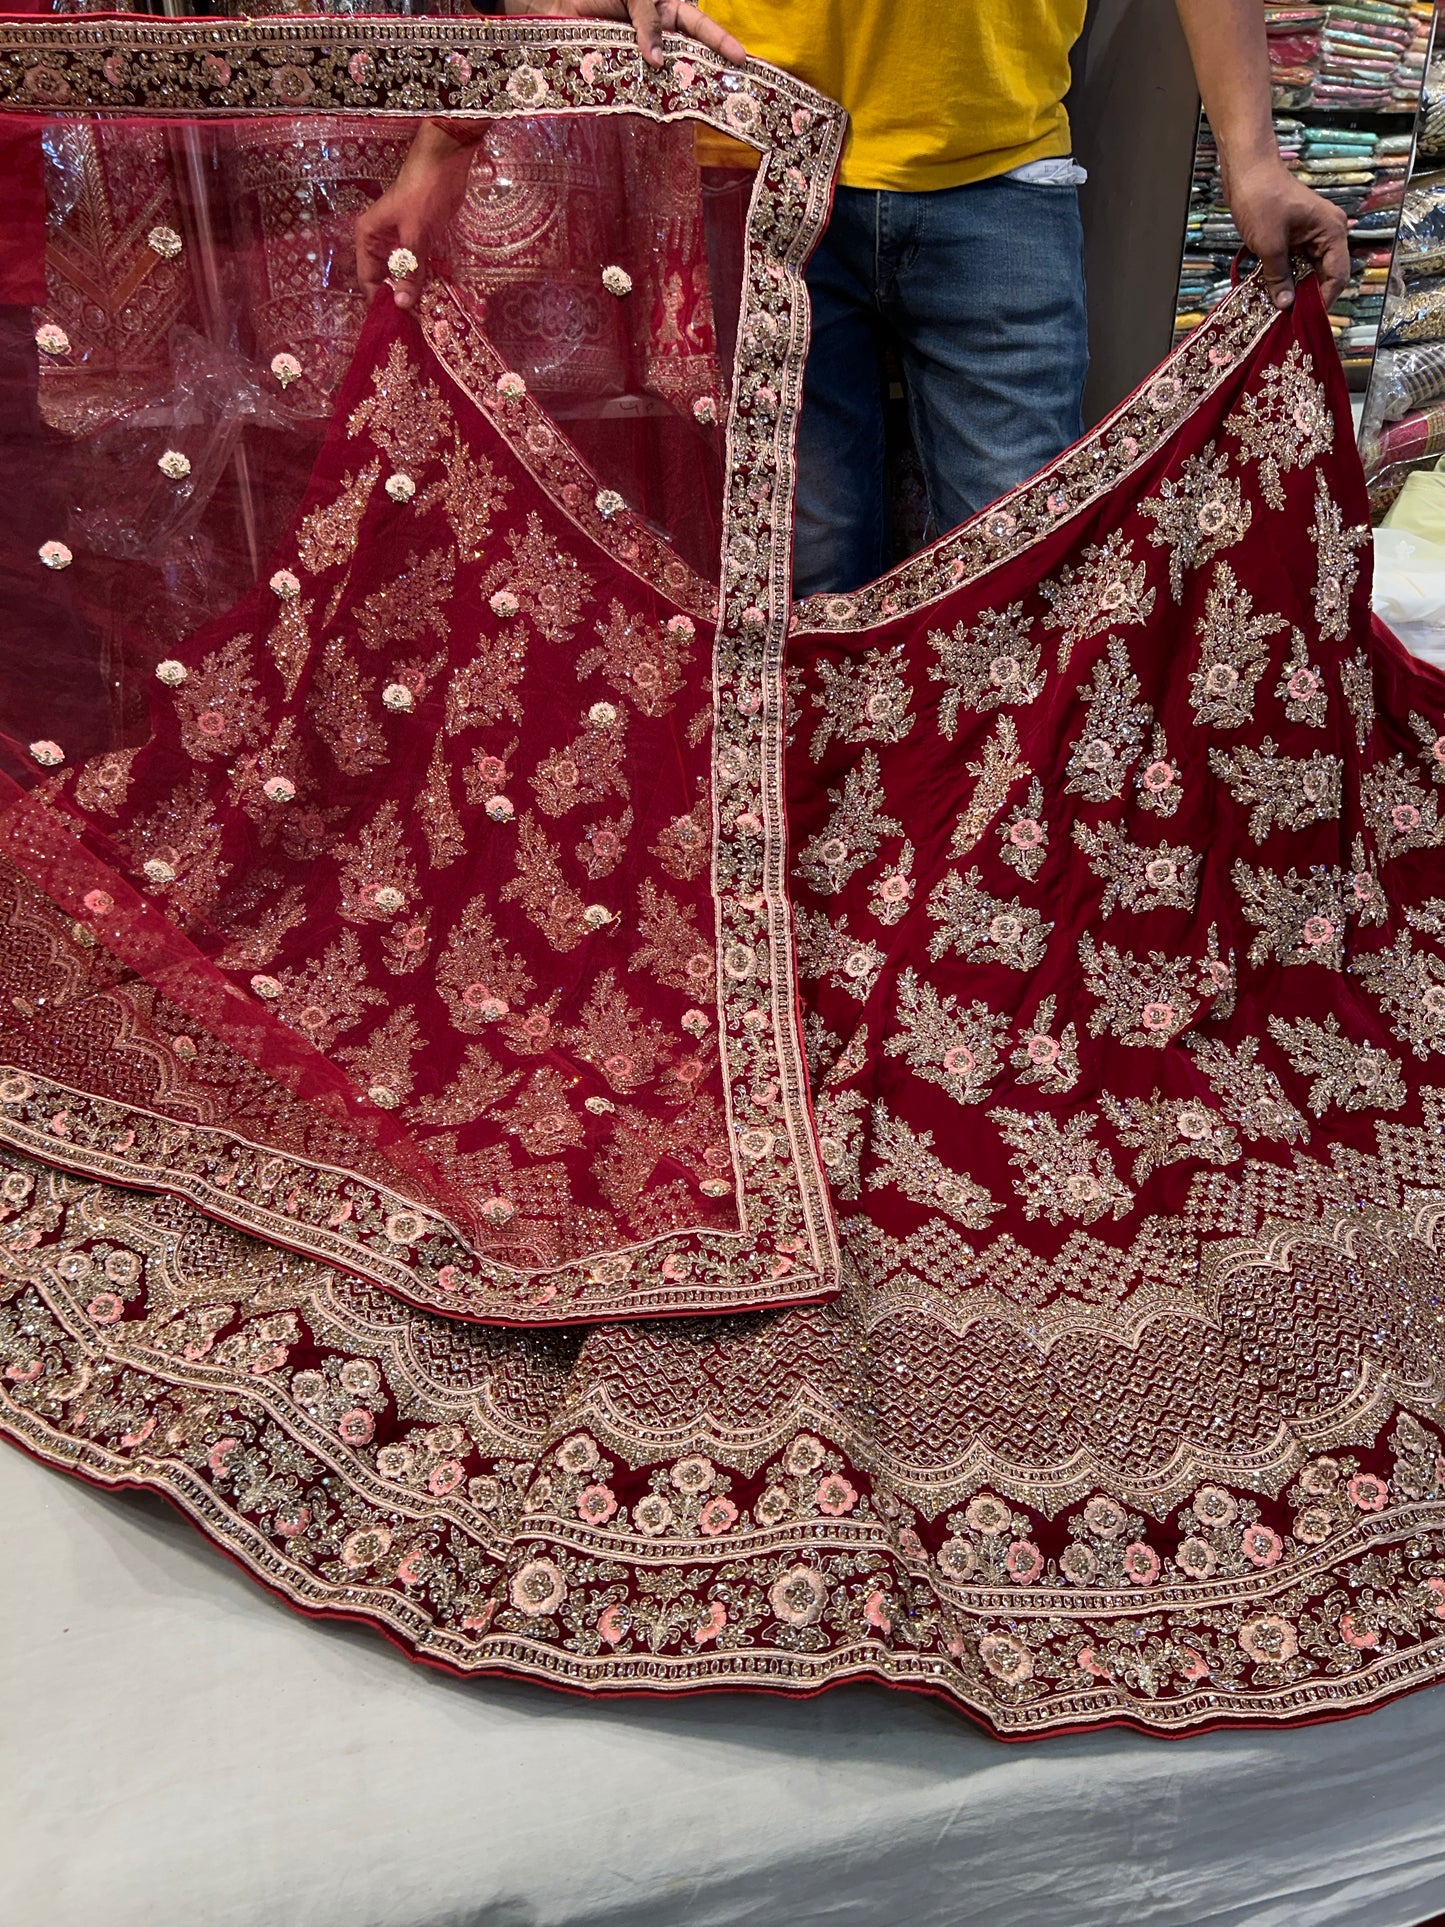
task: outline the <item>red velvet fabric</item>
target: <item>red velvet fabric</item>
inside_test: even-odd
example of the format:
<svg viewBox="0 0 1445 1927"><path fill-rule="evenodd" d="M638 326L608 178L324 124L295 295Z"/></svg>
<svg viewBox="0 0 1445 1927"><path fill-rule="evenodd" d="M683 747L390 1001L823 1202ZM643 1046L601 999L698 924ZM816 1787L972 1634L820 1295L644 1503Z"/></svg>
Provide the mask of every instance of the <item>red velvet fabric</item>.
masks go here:
<svg viewBox="0 0 1445 1927"><path fill-rule="evenodd" d="M798 272L837 156L825 105L784 77L701 66L641 80L627 35L540 28L524 44L473 28L494 99L682 112L750 131L766 149L745 234L735 379L719 423L673 404L665 438L720 459L717 566L699 570L608 474L638 422L531 393L470 288L435 283L412 321L378 307L340 384L311 483L242 597L166 649L144 741L77 761L56 734L22 744L0 827L8 937L0 953L4 1427L34 1452L106 1482L156 1486L298 1606L367 1618L427 1661L604 1692L756 1685L799 1692L858 1675L940 1692L1011 1738L1125 1720L1159 1732L1348 1714L1439 1677L1445 1653L1445 1363L1439 1328L1445 1029L1445 685L1371 621L1365 494L1337 355L1313 286L1281 317L1257 282L1241 286L1116 415L1009 498L858 594L785 607L791 447L804 333Z"/></svg>

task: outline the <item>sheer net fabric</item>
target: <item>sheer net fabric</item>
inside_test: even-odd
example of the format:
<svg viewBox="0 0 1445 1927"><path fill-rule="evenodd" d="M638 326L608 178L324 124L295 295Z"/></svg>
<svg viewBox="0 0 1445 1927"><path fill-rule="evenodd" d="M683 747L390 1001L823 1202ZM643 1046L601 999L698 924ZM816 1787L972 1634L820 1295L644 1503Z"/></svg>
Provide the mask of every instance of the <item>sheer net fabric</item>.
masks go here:
<svg viewBox="0 0 1445 1927"><path fill-rule="evenodd" d="M804 336L798 269L825 213L838 125L826 103L766 70L735 78L690 50L649 76L618 34L470 27L465 61L497 124L450 262L412 318L303 281L353 209L335 183L396 133L320 122L199 124L259 186L232 264L253 291L226 392L259 398L243 426L176 406L177 319L143 397L139 350L96 418L109 367L39 400L76 475L153 462L152 429L221 479L194 508L202 619L187 630L170 569L136 561L115 740L89 756L15 730L1 841L10 930L0 967L4 1428L32 1452L103 1483L153 1485L295 1605L362 1617L431 1662L597 1690L810 1689L858 1675L941 1692L1007 1737L1127 1720L1159 1732L1350 1713L1438 1677L1445 1651L1445 1365L1439 1345L1440 1055L1445 1049L1445 688L1369 620L1366 506L1339 365L1312 287L1285 318L1246 283L1114 417L1012 497L859 595L787 606L789 468ZM763 154L751 196L698 168L686 118L748 136ZM164 196L191 177L141 113L101 132ZM104 602L99 522L73 506L63 532L81 613ZM391 28L314 57L328 114ZM558 241L551 184L576 178L578 245ZM643 228L607 235L609 167ZM173 312L205 293L185 235ZM227 87L273 42L238 28ZM295 214L311 151L326 207ZM90 350L79 308L63 322L73 369ZM14 535L6 577L48 579ZM268 446L291 491L254 488Z"/></svg>

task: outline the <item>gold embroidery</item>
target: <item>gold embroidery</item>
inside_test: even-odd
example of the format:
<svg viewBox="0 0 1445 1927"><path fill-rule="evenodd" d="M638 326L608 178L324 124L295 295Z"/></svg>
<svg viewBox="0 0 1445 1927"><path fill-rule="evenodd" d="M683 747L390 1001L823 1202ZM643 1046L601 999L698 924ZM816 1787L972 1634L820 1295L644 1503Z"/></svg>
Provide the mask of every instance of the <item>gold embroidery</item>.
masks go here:
<svg viewBox="0 0 1445 1927"><path fill-rule="evenodd" d="M1254 615L1252 595L1239 587L1229 564L1217 563L1212 585L1207 594L1204 613L1195 626L1201 645L1196 667L1190 673L1191 702L1199 724L1227 730L1241 727L1254 717L1254 691L1268 664L1267 639L1286 626L1282 617L1264 614Z"/></svg>
<svg viewBox="0 0 1445 1927"><path fill-rule="evenodd" d="M1250 964L1261 966L1272 957L1285 966L1316 964L1335 971L1343 969L1346 909L1344 874L1338 867L1315 865L1302 877L1293 866L1284 876L1265 870L1254 870L1237 860L1231 873L1245 916L1259 931L1248 952Z"/></svg>
<svg viewBox="0 0 1445 1927"><path fill-rule="evenodd" d="M1032 882L1041 868L1048 853L1048 827L1043 818L1043 791L1039 778L1033 778L1025 802L1016 806L998 828L1001 861Z"/></svg>
<svg viewBox="0 0 1445 1927"><path fill-rule="evenodd" d="M1322 729L1327 723L1328 697L1323 676L1310 661L1302 632L1297 628L1292 628L1291 654L1282 671L1274 694L1283 705L1290 721Z"/></svg>
<svg viewBox="0 0 1445 1927"><path fill-rule="evenodd" d="M344 637L338 633L327 639L314 678L308 711L317 731L331 751L338 768L348 775L367 775L387 762L386 741L379 721L371 712L377 678L362 678L347 650Z"/></svg>
<svg viewBox="0 0 1445 1927"><path fill-rule="evenodd" d="M450 411L438 387L420 374L402 341L392 342L385 366L372 372L373 392L354 409L347 423L348 434L354 438L364 433L383 449L394 469L413 474L419 472L435 454L453 426Z"/></svg>
<svg viewBox="0 0 1445 1927"><path fill-rule="evenodd" d="M1135 795L1140 806L1162 817L1173 817L1182 799L1183 789L1180 768L1168 755L1166 732L1157 723L1153 729L1147 762L1142 760L1135 776Z"/></svg>
<svg viewBox="0 0 1445 1927"><path fill-rule="evenodd" d="M567 883L561 866L559 850L528 811L519 819L515 877L502 888L503 899L519 901L527 917L545 936L554 949L565 952L572 950L587 935L588 927L583 918L586 908L579 894Z"/></svg>
<svg viewBox="0 0 1445 1927"><path fill-rule="evenodd" d="M1217 956L1217 935L1211 927L1209 955L1203 959L1187 957L1168 958L1154 950L1145 958L1120 951L1110 944L1097 944L1087 931L1080 940L1079 951L1087 992L1098 1002L1087 1023L1091 1035L1098 1037L1108 1030L1128 1045L1161 1048L1194 1021L1201 1007L1212 1000L1224 1001L1233 985L1231 967Z"/></svg>
<svg viewBox="0 0 1445 1927"><path fill-rule="evenodd" d="M445 479L432 484L417 497L415 507L418 513L442 504L455 538L459 555L465 563L481 562L492 531L492 518L502 507L513 486L510 479L498 475L486 455L475 455L458 439L449 447L445 460Z"/></svg>
<svg viewBox="0 0 1445 1927"><path fill-rule="evenodd" d="M185 783L177 785L153 811L136 823L130 835L137 870L149 861L160 860L174 872L174 883L158 886L146 879L147 890L173 891L192 909L208 909L218 898L222 881L233 866L221 860L222 836L204 774L196 770Z"/></svg>
<svg viewBox="0 0 1445 1927"><path fill-rule="evenodd" d="M967 1104L982 1103L1002 1069L1001 1049L1009 1027L1008 1020L978 1000L964 1007L954 995L940 995L910 967L898 976L896 1014L901 1032L885 1041L885 1054L904 1057L913 1073L944 1090L956 1103Z"/></svg>
<svg viewBox="0 0 1445 1927"><path fill-rule="evenodd" d="M1077 689L1089 712L1067 760L1068 789L1093 802L1108 801L1122 796L1130 767L1139 752L1152 719L1152 708L1139 702L1140 687L1123 644L1116 639L1109 640L1107 657L1096 662L1091 680Z"/></svg>
<svg viewBox="0 0 1445 1927"><path fill-rule="evenodd" d="M275 972L282 991L275 1006L284 1021L305 1035L314 1048L325 1051L361 1020L369 1006L386 1004L386 996L371 987L355 931L346 930L328 946L320 958L298 967Z"/></svg>
<svg viewBox="0 0 1445 1927"><path fill-rule="evenodd" d="M445 731L449 736L469 728L490 726L506 719L519 724L524 719L519 691L525 670L528 636L526 622L512 621L493 634L478 631L473 658L453 674L446 691ZM469 800L482 803L505 778L503 773L497 784L473 795L468 772Z"/></svg>
<svg viewBox="0 0 1445 1927"><path fill-rule="evenodd" d="M1374 691L1373 668L1367 653L1362 649L1354 657L1340 660L1339 675L1347 706L1354 721L1357 747L1363 753L1375 722L1376 710Z"/></svg>
<svg viewBox="0 0 1445 1927"><path fill-rule="evenodd" d="M380 475L380 463L372 460L355 477L348 475L341 482L337 496L326 505L310 511L301 521L297 538L297 552L302 567L312 573L319 573L329 568L349 563L355 550L358 532L372 491Z"/></svg>
<svg viewBox="0 0 1445 1927"><path fill-rule="evenodd" d="M340 897L339 914L349 922L389 921L417 902L416 872L408 853L395 802L386 800L352 840L337 846Z"/></svg>
<svg viewBox="0 0 1445 1927"><path fill-rule="evenodd" d="M912 841L905 841L890 871L874 882L867 907L884 925L892 926L902 921L911 907L914 887L912 878L915 856Z"/></svg>
<svg viewBox="0 0 1445 1927"><path fill-rule="evenodd" d="M1023 618L1023 604L1017 601L1001 611L985 610L972 630L960 622L950 636L939 630L930 631L927 638L939 661L929 669L930 679L945 686L938 707L938 730L949 741L955 738L960 707L979 711L1005 704L1022 706L1033 702L1042 691L1046 679L1039 674L1040 646L1031 641L1032 625Z"/></svg>
<svg viewBox="0 0 1445 1927"><path fill-rule="evenodd" d="M1170 588L1175 603L1182 600L1184 570L1199 568L1223 549L1242 540L1252 523L1252 505L1242 495L1238 478L1231 473L1229 461L1211 441L1201 454L1186 459L1177 479L1161 483L1158 498L1146 498L1139 506L1157 524L1148 537L1153 545L1169 547Z"/></svg>
<svg viewBox="0 0 1445 1927"><path fill-rule="evenodd" d="M1337 1019L1330 1014L1322 1025L1306 1017L1290 1022L1274 1016L1269 1019L1270 1035L1285 1053L1297 1075L1313 1079L1307 1101L1314 1116L1322 1116L1332 1103L1345 1111L1400 1108L1407 1100L1398 1062L1373 1045L1352 1042L1341 1034Z"/></svg>
<svg viewBox="0 0 1445 1927"><path fill-rule="evenodd" d="M1312 357L1297 343L1292 343L1283 362L1262 369L1254 393L1247 393L1223 426L1240 441L1240 460L1259 462L1261 490L1269 507L1280 512L1287 506L1281 474L1310 466L1333 445L1335 428L1323 384L1314 378Z"/></svg>
<svg viewBox="0 0 1445 1927"><path fill-rule="evenodd" d="M373 1102L386 1109L394 1108L410 1096L414 1087L413 1062L423 1043L414 1006L406 1005L393 1010L362 1044L337 1050L337 1059L353 1071Z"/></svg>
<svg viewBox="0 0 1445 1927"><path fill-rule="evenodd" d="M821 689L815 700L823 715L812 737L809 754L817 762L834 736L847 743L896 743L905 739L913 725L912 692L902 673L906 665L903 645L899 643L889 650L871 649L856 660L845 660L835 665L821 658L816 665Z"/></svg>
<svg viewBox="0 0 1445 1927"><path fill-rule="evenodd" d="M626 718L615 709L607 722L587 720L582 732L565 748L554 752L539 764L529 779L543 813L556 819L579 805L598 805L610 794L626 795L628 786L624 766L626 743Z"/></svg>
<svg viewBox="0 0 1445 1927"><path fill-rule="evenodd" d="M841 917L835 921L800 906L795 913L799 968L803 978L826 979L864 1003L870 995L886 959L885 953L867 938L854 938Z"/></svg>
<svg viewBox="0 0 1445 1927"><path fill-rule="evenodd" d="M1076 1027L1072 1022L1064 1026L1058 1037L1052 1035L1056 1006L1055 997L1049 996L1041 1001L1030 1026L1021 1032L1019 1047L1010 1055L1009 1063L1019 1074L1018 1082L1038 1086L1045 1094L1062 1095L1074 1088L1080 1074Z"/></svg>
<svg viewBox="0 0 1445 1927"><path fill-rule="evenodd" d="M1415 711L1409 713L1409 721L1422 746L1422 760L1430 774L1432 782L1437 785L1445 785L1445 735L1435 725Z"/></svg>
<svg viewBox="0 0 1445 1927"><path fill-rule="evenodd" d="M298 884L261 905L240 903L230 896L225 904L225 920L229 933L227 943L215 959L221 969L253 971L266 968L274 958L287 934L304 923L307 914L305 894ZM253 890L250 894L257 898L261 891ZM252 919L249 929L244 925L247 918Z"/></svg>
<svg viewBox="0 0 1445 1927"><path fill-rule="evenodd" d="M1351 603L1360 568L1358 551L1368 545L1372 536L1368 526L1344 527L1340 508L1330 495L1323 471L1316 471L1315 519L1309 532L1317 548L1317 579L1314 595L1314 612L1321 639L1344 641L1348 636Z"/></svg>
<svg viewBox="0 0 1445 1927"><path fill-rule="evenodd" d="M1384 1010L1396 1037L1408 1044L1419 1059L1427 1059L1433 1050L1445 1052L1445 961L1426 951L1415 952L1409 931L1399 931L1393 949L1357 956L1350 967L1367 985Z"/></svg>
<svg viewBox="0 0 1445 1927"><path fill-rule="evenodd" d="M567 1093L567 1085L557 1068L549 1065L534 1072L521 1094L503 1116L506 1129L518 1137L532 1156L545 1157L586 1144L587 1134L582 1121L574 1114Z"/></svg>
<svg viewBox="0 0 1445 1927"><path fill-rule="evenodd" d="M638 895L638 931L644 941L629 957L628 970L647 970L659 983L702 997L713 989L716 968L710 938L704 938L697 928L695 906L680 903L645 879Z"/></svg>
<svg viewBox="0 0 1445 1927"><path fill-rule="evenodd" d="M613 1090L627 1094L650 1082L660 1066L672 1061L671 1043L657 1022L645 1021L619 988L615 970L603 970L593 987L577 1024L562 1033L562 1039L580 1058L596 1067Z"/></svg>
<svg viewBox="0 0 1445 1927"><path fill-rule="evenodd" d="M448 1005L454 1024L470 1033L504 1018L512 1006L525 1004L534 990L534 981L521 961L511 955L497 934L487 907L488 897L484 892L469 903L445 944L437 965L436 986Z"/></svg>
<svg viewBox="0 0 1445 1927"><path fill-rule="evenodd" d="M1197 1098L1165 1100L1156 1086L1149 1099L1132 1098L1122 1101L1103 1091L1099 1099L1101 1111L1117 1131L1122 1146L1138 1152L1131 1172L1134 1185L1142 1185L1152 1173L1186 1158L1224 1167L1243 1155L1238 1137L1218 1115Z"/></svg>
<svg viewBox="0 0 1445 1927"><path fill-rule="evenodd" d="M1120 824L1105 821L1096 830L1081 822L1074 823L1072 835L1076 845L1085 855L1094 874L1107 884L1099 904L1099 915L1108 916L1118 907L1138 914L1164 908L1193 909L1196 900L1200 857L1187 846L1174 846L1164 842L1150 846L1134 844Z"/></svg>
<svg viewBox="0 0 1445 1927"><path fill-rule="evenodd" d="M693 651L694 625L689 617L677 615L662 624L650 623L639 617L629 616L622 604L614 599L598 646L580 654L576 666L579 679L599 669L608 685L633 701L644 716L657 717L671 713L677 695L685 688Z"/></svg>
<svg viewBox="0 0 1445 1927"><path fill-rule="evenodd" d="M860 1092L832 1087L819 1092L816 1105L820 1152L830 1191L835 1199L856 1200L860 1194L860 1165L863 1147L863 1125L868 1103Z"/></svg>
<svg viewBox="0 0 1445 1927"><path fill-rule="evenodd" d="M988 1113L1013 1154L1008 1162L1022 1175L1013 1181L1027 1219L1043 1216L1054 1225L1072 1217L1087 1225L1110 1213L1117 1219L1124 1216L1133 1204L1133 1194L1120 1182L1107 1149L1091 1140L1096 1120L1085 1113L1075 1113L1061 1123L1043 1113L1025 1113L999 1106Z"/></svg>
<svg viewBox="0 0 1445 1927"><path fill-rule="evenodd" d="M358 636L367 651L386 649L389 653L430 633L444 643L447 638L447 608L452 592L456 558L448 548L429 551L409 564L393 580L364 598L354 610Z"/></svg>
<svg viewBox="0 0 1445 1927"><path fill-rule="evenodd" d="M1058 647L1058 669L1066 670L1075 647L1105 630L1144 623L1154 611L1157 591L1147 587L1147 563L1134 563L1132 543L1117 530L1110 532L1103 544L1085 547L1077 564L1063 569L1057 583L1044 583L1042 593L1052 612L1046 625L1063 631Z"/></svg>
<svg viewBox="0 0 1445 1927"><path fill-rule="evenodd" d="M1230 752L1212 748L1209 753L1210 770L1226 784L1237 803L1250 807L1249 834L1256 843L1262 841L1276 829L1300 829L1316 822L1338 818L1341 808L1343 766L1340 758L1316 752L1307 758L1293 758L1280 754L1271 738L1265 737L1257 750L1244 745Z"/></svg>
<svg viewBox="0 0 1445 1927"><path fill-rule="evenodd" d="M586 870L589 878L599 879L611 874L621 862L625 853L626 840L633 827L634 818L632 809L628 807L619 816L603 818L585 827L582 839L575 847L574 853Z"/></svg>
<svg viewBox="0 0 1445 1927"><path fill-rule="evenodd" d="M427 1095L410 1106L410 1114L420 1122L438 1126L454 1126L472 1123L493 1112L521 1081L520 1074L505 1070L495 1061L483 1044L468 1045L462 1063L451 1075L444 1090Z"/></svg>
<svg viewBox="0 0 1445 1927"><path fill-rule="evenodd" d="M933 1135L930 1131L915 1132L902 1120L892 1116L880 1100L873 1105L871 1149L878 1162L868 1175L868 1186L872 1191L891 1184L914 1203L940 1210L967 1230L986 1230L991 1216L1001 1208L981 1185L945 1165L933 1151Z"/></svg>
<svg viewBox="0 0 1445 1927"><path fill-rule="evenodd" d="M1036 968L1043 960L1046 940L1054 925L1043 921L1038 911L1021 905L1018 897L1007 901L993 897L981 888L981 872L975 867L962 877L947 871L927 901L929 916L941 926L930 940L929 955L936 960L953 948L968 962L1002 964L1022 972Z"/></svg>
<svg viewBox="0 0 1445 1927"><path fill-rule="evenodd" d="M254 748L262 739L267 722L250 661L251 637L238 634L200 662L174 694L176 713L183 749L194 758L204 761L216 756L234 757L242 748Z"/></svg>
<svg viewBox="0 0 1445 1927"><path fill-rule="evenodd" d="M706 798L701 798L690 813L676 818L660 832L649 852L657 858L668 875L680 881L690 881L702 873L708 862L711 831L711 812Z"/></svg>
<svg viewBox="0 0 1445 1927"><path fill-rule="evenodd" d="M1403 755L1397 753L1389 762L1378 763L1362 775L1360 786L1361 808L1374 838L1381 862L1387 862L1409 850L1436 846L1443 839L1436 795L1423 787L1418 771L1406 763Z"/></svg>
<svg viewBox="0 0 1445 1927"><path fill-rule="evenodd" d="M276 622L267 638L267 647L281 677L287 701L293 696L312 646L310 626L314 605L298 597L282 601Z"/></svg>
<svg viewBox="0 0 1445 1927"><path fill-rule="evenodd" d="M125 800L131 777L131 765L139 750L132 748L105 752L89 760L76 772L74 796L78 807L85 811L117 815Z"/></svg>
<svg viewBox="0 0 1445 1927"><path fill-rule="evenodd" d="M966 772L977 779L968 804L957 821L950 841L949 856L967 855L982 837L989 824L1002 808L1013 784L1032 775L1030 767L1020 756L1017 727L1013 718L1007 715L999 718L992 734L986 739L981 760L966 764Z"/></svg>
<svg viewBox="0 0 1445 1927"><path fill-rule="evenodd" d="M437 735L424 784L417 795L414 806L421 823L433 869L445 869L463 853L465 841L460 820L452 803L450 791L449 763L444 753L443 738Z"/></svg>
<svg viewBox="0 0 1445 1927"><path fill-rule="evenodd" d="M833 809L823 829L806 841L800 850L794 872L821 895L836 894L857 871L876 861L884 838L902 835L902 824L884 812L880 767L876 753L866 749L858 763L845 772L842 786L827 793Z"/></svg>
<svg viewBox="0 0 1445 1927"><path fill-rule="evenodd" d="M512 552L510 560L499 561L482 580L480 588L483 597L504 590L516 598L524 615L528 616L544 637L555 645L569 642L594 589L593 581L582 570L576 558L561 549L536 512L528 512L525 534L509 529L506 540Z"/></svg>
<svg viewBox="0 0 1445 1927"><path fill-rule="evenodd" d="M1307 1142L1309 1131L1304 1119L1287 1098L1275 1074L1257 1062L1260 1041L1252 1037L1244 1038L1233 1052L1221 1040L1205 1038L1195 1034L1188 1041L1227 1117L1249 1138L1295 1143Z"/></svg>

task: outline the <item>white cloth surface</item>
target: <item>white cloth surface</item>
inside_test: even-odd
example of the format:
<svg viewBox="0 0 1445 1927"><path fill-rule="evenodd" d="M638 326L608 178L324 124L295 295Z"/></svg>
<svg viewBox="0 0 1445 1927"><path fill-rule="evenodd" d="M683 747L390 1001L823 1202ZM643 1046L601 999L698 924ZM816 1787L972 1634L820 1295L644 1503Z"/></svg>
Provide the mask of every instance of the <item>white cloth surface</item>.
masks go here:
<svg viewBox="0 0 1445 1927"><path fill-rule="evenodd" d="M1170 1742L1119 1732L1002 1746L938 1704L860 1687L794 1703L755 1695L588 1703L535 1686L459 1682L413 1665L366 1629L305 1622L259 1589L159 1500L96 1492L0 1447L0 1505L8 1554L0 1597L1 1921L49 1927L744 1927L877 1927L1313 1927L1412 1927L1445 1907L1445 1692L1424 1692L1364 1718L1288 1732L1236 1732Z"/></svg>
<svg viewBox="0 0 1445 1927"><path fill-rule="evenodd" d="M1409 651L1438 667L1445 667L1445 543L1434 543L1414 533L1389 526L1375 529L1373 607Z"/></svg>

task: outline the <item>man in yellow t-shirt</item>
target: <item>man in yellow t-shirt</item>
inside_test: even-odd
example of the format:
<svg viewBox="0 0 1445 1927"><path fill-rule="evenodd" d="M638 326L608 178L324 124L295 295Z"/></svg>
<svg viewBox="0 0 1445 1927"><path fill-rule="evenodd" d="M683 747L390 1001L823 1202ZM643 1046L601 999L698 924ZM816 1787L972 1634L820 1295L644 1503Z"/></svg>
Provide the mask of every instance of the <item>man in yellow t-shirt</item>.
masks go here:
<svg viewBox="0 0 1445 1927"><path fill-rule="evenodd" d="M851 121L830 223L807 270L812 328L799 433L794 575L797 592L847 591L880 574L888 563L882 351L891 346L903 368L911 428L923 468L932 532L950 529L1047 463L1080 434L1087 345L1080 218L1064 98L1088 0L711 0L716 19L683 0L493 0L491 11L632 21L645 59L662 64L661 31L684 31L736 62L751 54L777 64L843 103ZM1220 152L1233 215L1244 241L1261 259L1280 306L1292 300L1291 253L1313 258L1329 301L1349 274L1345 216L1285 170L1274 139L1261 0L1175 0ZM380 287L391 247L404 244L423 255L464 191L468 151L429 122L392 187L357 223L358 257L364 285ZM395 291L404 306L415 299L415 285Z"/></svg>

